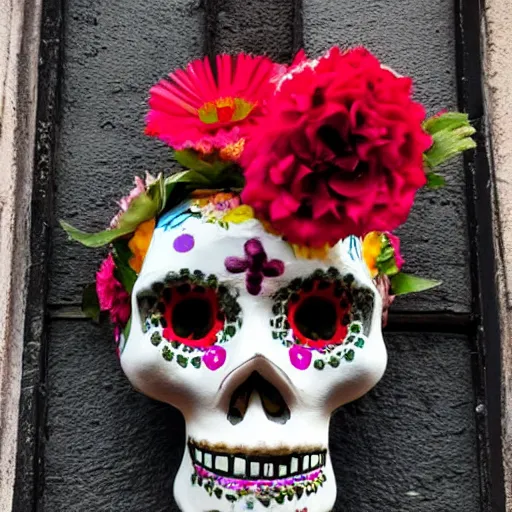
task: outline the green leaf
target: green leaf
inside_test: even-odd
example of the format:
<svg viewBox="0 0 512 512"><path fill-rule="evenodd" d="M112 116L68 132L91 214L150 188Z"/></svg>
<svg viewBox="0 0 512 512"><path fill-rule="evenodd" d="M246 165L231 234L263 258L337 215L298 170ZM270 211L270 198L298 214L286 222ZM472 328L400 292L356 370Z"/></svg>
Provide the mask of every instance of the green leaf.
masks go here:
<svg viewBox="0 0 512 512"><path fill-rule="evenodd" d="M226 161L222 160L216 156L210 157L210 161L201 156L199 153L193 150L188 149L174 152L174 157L176 161L185 167L196 172L187 176L187 181L198 179L208 186L220 186L225 183L237 182L238 185L243 186L243 178L242 174L235 164L231 161Z"/></svg>
<svg viewBox="0 0 512 512"><path fill-rule="evenodd" d="M94 322L99 322L101 312L98 298L96 290L96 283L91 283L86 286L83 291L82 298L82 310L86 317L91 318Z"/></svg>
<svg viewBox="0 0 512 512"><path fill-rule="evenodd" d="M392 258L387 260L383 262L381 262L377 264L377 268L379 272L379 274L383 275L392 276L398 273L399 273L399 268L397 267L395 258L394 257Z"/></svg>
<svg viewBox="0 0 512 512"><path fill-rule="evenodd" d="M467 150L475 148L476 144L472 137L476 130L469 122L467 114L453 112L449 112L428 118L423 124L424 130L432 136L433 140L432 146L424 153L424 160L426 165L430 168L434 168L449 160L459 154Z"/></svg>
<svg viewBox="0 0 512 512"><path fill-rule="evenodd" d="M207 187L210 185L210 181L202 174L196 171L188 170L171 175L164 180L165 195L165 204L176 190L178 185L186 186L190 186L190 188L203 187Z"/></svg>
<svg viewBox="0 0 512 512"><path fill-rule="evenodd" d="M136 272L130 267L129 262L132 256L132 253L128 246L128 240L119 240L114 242L113 251L113 256L116 267L114 273L116 278L123 286L128 293L132 292L137 276Z"/></svg>
<svg viewBox="0 0 512 512"><path fill-rule="evenodd" d="M392 245L387 240L387 236L386 238L386 244L381 250L380 254L376 257L376 262L379 263L385 262L393 258L394 258L394 249Z"/></svg>
<svg viewBox="0 0 512 512"><path fill-rule="evenodd" d="M433 172L428 172L426 176L427 176L427 187L431 189L438 189L444 187L446 183L446 181L444 177L440 175Z"/></svg>
<svg viewBox="0 0 512 512"><path fill-rule="evenodd" d="M443 112L443 113L432 116L423 122L423 129L431 135L443 130L452 130L462 125L460 124L468 121L468 114L457 112Z"/></svg>
<svg viewBox="0 0 512 512"><path fill-rule="evenodd" d="M188 192L199 188L209 189L222 186L237 186L241 185L240 180L243 180L243 176L239 172L225 171L225 173L217 177L209 174L193 170L187 170L172 175L164 180L164 196L163 207L169 208L177 204L184 199Z"/></svg>
<svg viewBox="0 0 512 512"><path fill-rule="evenodd" d="M381 242L382 246L380 254L376 257L376 264L378 271L380 275L386 275L391 276L396 274L400 271L396 264L395 252L394 248L384 232L381 236Z"/></svg>
<svg viewBox="0 0 512 512"><path fill-rule="evenodd" d="M88 233L75 228L68 223L61 220L59 223L69 236L72 239L79 242L88 247L100 247L109 243L113 240L119 237L127 234L132 231L125 229L106 230L98 233Z"/></svg>
<svg viewBox="0 0 512 512"><path fill-rule="evenodd" d="M230 161L224 161L216 157L210 162L201 157L199 153L193 150L187 149L185 150L175 151L174 156L175 160L183 166L192 170L198 171L209 174L213 177L234 164Z"/></svg>
<svg viewBox="0 0 512 512"><path fill-rule="evenodd" d="M179 192L185 196L187 192L199 188L212 188L219 187L242 188L244 179L241 172L230 162L231 169L228 169L225 162L211 164L203 162L204 166L203 170L186 170L172 175L164 179L161 174L148 188L146 192L141 194L130 203L128 210L121 215L116 229L109 229L95 233L88 233L75 228L65 221L60 221L61 227L66 231L70 238L79 242L88 247L96 248L110 243L134 232L140 223L158 216L166 206L174 206L181 198ZM183 162L187 161L193 152L186 150Z"/></svg>
<svg viewBox="0 0 512 512"><path fill-rule="evenodd" d="M88 233L77 229L64 221L60 221L60 224L70 237L88 247L100 247L110 243L119 238L135 231L138 225L145 221L155 217L160 212L163 207L163 202L165 191L165 184L161 174L157 179L147 190L131 201L127 211L120 216L118 227L114 229L109 229L95 233Z"/></svg>
<svg viewBox="0 0 512 512"><path fill-rule="evenodd" d="M131 321L132 323L131 315L130 317L128 320L128 321L123 330L123 335L125 340L128 340L131 328Z"/></svg>
<svg viewBox="0 0 512 512"><path fill-rule="evenodd" d="M391 293L394 295L402 295L410 293L425 291L441 285L442 281L424 279L413 275L400 272L390 278L391 284Z"/></svg>

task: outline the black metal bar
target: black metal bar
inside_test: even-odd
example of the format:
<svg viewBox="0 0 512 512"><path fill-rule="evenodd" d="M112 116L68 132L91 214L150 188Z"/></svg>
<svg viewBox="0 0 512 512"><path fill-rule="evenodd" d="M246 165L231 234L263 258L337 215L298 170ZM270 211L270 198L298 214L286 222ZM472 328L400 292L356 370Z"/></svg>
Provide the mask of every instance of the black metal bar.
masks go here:
<svg viewBox="0 0 512 512"><path fill-rule="evenodd" d="M304 33L303 29L304 25L303 20L303 0L293 0L293 26L292 43L292 47L293 57L304 45Z"/></svg>
<svg viewBox="0 0 512 512"><path fill-rule="evenodd" d="M485 7L482 0L456 0L456 16L459 101L459 107L468 113L478 131L477 136L478 147L472 156L465 157L471 262L471 272L473 304L472 308L476 318L474 373L476 406L476 416L481 474L482 510L486 512L506 512L502 461L501 422L501 338L498 309L497 288L495 278L495 262L491 184L492 176L486 148L488 142L486 138L481 53L481 28L480 21Z"/></svg>
<svg viewBox="0 0 512 512"><path fill-rule="evenodd" d="M205 55L209 57L214 73L215 75L215 61L216 49L217 29L219 6L219 0L202 0L202 6L204 13L204 33L203 50Z"/></svg>
<svg viewBox="0 0 512 512"><path fill-rule="evenodd" d="M400 332L441 333L464 334L468 335L474 333L476 325L474 317L470 314L465 313L431 312L407 312L390 312L385 332Z"/></svg>
<svg viewBox="0 0 512 512"><path fill-rule="evenodd" d="M422 312L405 311L401 312L390 312L388 322L386 329L387 332L434 332L443 333L474 334L476 327L476 320L471 314L465 313L451 313L443 311L438 311ZM81 305L77 303L75 304L52 304L48 305L48 315L51 320L90 320L81 312Z"/></svg>
<svg viewBox="0 0 512 512"><path fill-rule="evenodd" d="M41 502L43 489L46 410L47 328L46 316L48 282L47 263L50 255L51 233L53 214L54 163L59 115L59 85L61 65L63 4L61 0L45 0L42 7L41 36L39 55L38 97L31 223L31 264L29 276L23 360L22 390L20 401L16 479L13 503L13 512L37 512L42 510Z"/></svg>

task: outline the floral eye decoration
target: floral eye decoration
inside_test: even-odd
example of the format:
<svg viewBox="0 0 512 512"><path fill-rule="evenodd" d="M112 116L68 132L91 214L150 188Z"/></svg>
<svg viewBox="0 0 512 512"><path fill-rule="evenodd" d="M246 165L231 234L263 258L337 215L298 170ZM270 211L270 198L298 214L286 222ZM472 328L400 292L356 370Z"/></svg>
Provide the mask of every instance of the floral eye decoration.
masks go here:
<svg viewBox="0 0 512 512"><path fill-rule="evenodd" d="M373 290L356 283L352 274L341 275L336 268L332 267L325 271L318 269L310 277L294 279L288 286L281 289L275 294L270 323L273 338L289 348L291 363L299 369L306 369L311 361L313 352L320 356L336 353L350 362L354 356L353 347L346 348L353 342L357 348L363 348L366 336L369 332L374 302ZM325 360L333 366L339 365L339 356ZM316 367L325 365L324 357L314 362Z"/></svg>
<svg viewBox="0 0 512 512"><path fill-rule="evenodd" d="M427 290L441 283L402 273L403 262L394 230L406 221L418 192L423 189L438 189L444 185L444 177L436 172L441 164L476 146L472 137L475 132L466 114L442 111L428 118L424 107L413 98L412 79L390 69L366 48L341 49L335 46L316 58L307 58L302 50L290 65L277 64L267 57L243 54L216 56L214 67L208 58L194 60L183 69L175 70L150 89L145 134L161 139L173 149L173 158L184 170L167 176L146 174L144 179L137 177L132 191L119 201L119 210L106 230L91 234L60 222L70 237L90 247L110 246L109 257L101 264L95 283L85 288L83 299L84 314L96 320L107 314L114 325L116 340L122 342L129 336L131 309L129 297L142 267L155 229L171 230L193 216L222 230L246 222L259 222L270 233L289 243L297 258L327 260L330 249L349 235L362 239L363 259L384 301L384 324L389 306L396 295ZM304 283L276 303L277 309L273 329L280 340L286 324L293 335L294 351L327 348L341 342L357 319L359 305L349 284L338 278ZM155 304L145 310L145 329L160 328L153 334L190 350L212 350L227 331L219 291L199 283L184 283L174 288L164 284L166 297L158 295ZM173 319L188 304L200 305L211 316L207 326L176 325ZM194 249L194 238L185 234L175 240L174 251L183 253ZM324 325L316 325L315 310L323 315ZM175 357L167 344L166 358Z"/></svg>
<svg viewBox="0 0 512 512"><path fill-rule="evenodd" d="M211 370L215 370L224 363L226 355L223 345L233 338L242 325L241 309L236 299L236 294L218 282L215 275L206 276L199 270L191 271L183 268L179 273L170 272L164 281L153 283L152 288L138 293L137 299L143 331L155 347L162 346L162 357L169 361L175 359L180 366L187 367L189 363L197 369L203 364Z"/></svg>

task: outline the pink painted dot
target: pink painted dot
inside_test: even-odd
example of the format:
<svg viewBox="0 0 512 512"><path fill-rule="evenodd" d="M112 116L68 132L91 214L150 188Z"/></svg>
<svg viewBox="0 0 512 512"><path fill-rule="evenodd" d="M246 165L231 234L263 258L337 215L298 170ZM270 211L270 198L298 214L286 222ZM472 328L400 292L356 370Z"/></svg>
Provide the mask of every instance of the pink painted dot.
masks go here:
<svg viewBox="0 0 512 512"><path fill-rule="evenodd" d="M300 370L306 370L310 366L312 358L312 354L310 350L300 345L293 345L289 350L289 355L291 363L294 367Z"/></svg>
<svg viewBox="0 0 512 512"><path fill-rule="evenodd" d="M226 359L226 350L222 347L218 346L214 346L209 349L203 357L203 361L206 367L213 371L217 370L225 363Z"/></svg>
<svg viewBox="0 0 512 512"><path fill-rule="evenodd" d="M189 252L194 246L195 242L193 236L189 234L182 234L175 239L173 245L174 249L178 252L183 253Z"/></svg>

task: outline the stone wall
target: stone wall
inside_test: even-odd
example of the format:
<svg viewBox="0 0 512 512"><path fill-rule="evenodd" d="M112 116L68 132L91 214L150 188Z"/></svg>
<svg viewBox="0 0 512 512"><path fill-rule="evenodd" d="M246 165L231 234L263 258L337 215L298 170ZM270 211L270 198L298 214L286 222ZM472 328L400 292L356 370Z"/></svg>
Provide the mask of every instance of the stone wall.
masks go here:
<svg viewBox="0 0 512 512"><path fill-rule="evenodd" d="M168 148L142 135L147 90L161 76L206 52L264 52L285 63L302 44L313 56L333 44L364 44L399 72L415 77L416 96L432 114L444 108L466 108L480 131L480 149L475 156L446 167L447 187L440 193L422 192L405 227L400 230L408 271L444 280L442 286L431 292L396 301L386 335L390 365L382 382L367 396L339 411L332 420L331 446L339 490L335 511L503 511L499 426L499 332L493 330L485 304L492 304L493 276L486 273L482 244L493 239L476 204L485 205L486 186L474 178L476 170L485 177L486 126L482 103L474 93L479 61L478 31L470 31L481 10L448 0L286 1L265 0L235 1L156 0L150 3L121 0L46 0L44 5L35 176L32 258L37 265L30 275L19 436L17 485L14 506L16 512L146 511L177 510L172 500L172 478L181 459L184 441L183 420L177 411L135 393L121 373L107 327L98 327L82 318L79 307L82 286L90 281L103 255L68 242L55 221L60 217L86 229L101 229L109 220L117 199L129 189L134 175L149 170L172 170ZM13 48L0 65L9 86L5 87L0 141L10 174L6 191L0 187L1 224L0 275L10 286L0 298L0 318L9 320L4 339L0 331L0 468L7 468L7 477L0 473L0 511L11 499L17 399L19 395L25 275L35 109L34 92L39 8L25 12L7 2L11 11L9 33L0 24L0 48ZM510 360L507 283L508 235L507 220L509 151L506 135L511 77L507 70L507 0L490 0L487 12L486 76L499 208L494 210L501 243L496 243L502 290L502 345L506 361ZM510 392L510 371L503 365L506 476L510 468L508 446L510 431L506 401ZM21 125L24 137L4 138ZM4 35L20 47L2 45Z"/></svg>

